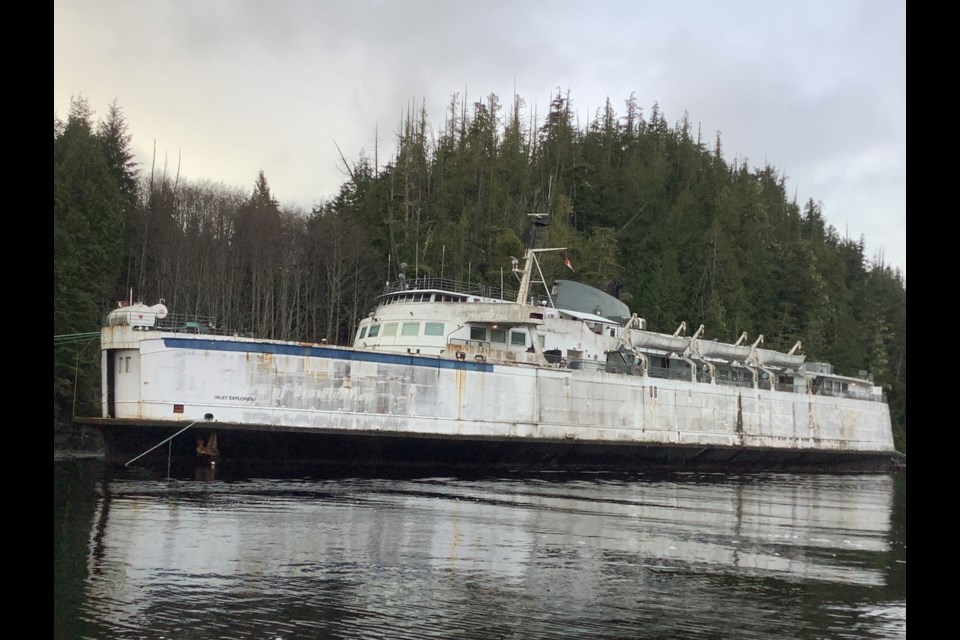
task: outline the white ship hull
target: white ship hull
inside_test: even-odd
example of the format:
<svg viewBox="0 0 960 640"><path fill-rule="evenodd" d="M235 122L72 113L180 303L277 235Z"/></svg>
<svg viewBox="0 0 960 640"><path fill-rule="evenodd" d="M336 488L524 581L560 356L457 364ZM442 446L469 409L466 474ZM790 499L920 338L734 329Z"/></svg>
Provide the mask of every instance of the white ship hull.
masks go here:
<svg viewBox="0 0 960 640"><path fill-rule="evenodd" d="M175 440L178 452L191 452L197 437L218 433L220 456L281 462L297 456L369 461L412 463L498 467L645 468L652 465L739 469L812 467L839 470L886 470L894 451L888 406L883 402L764 389L525 364L502 364L307 344L138 330L126 325L103 328L103 417L85 421L103 428L113 458L131 457L195 421L197 425ZM166 458L166 446L154 454Z"/></svg>

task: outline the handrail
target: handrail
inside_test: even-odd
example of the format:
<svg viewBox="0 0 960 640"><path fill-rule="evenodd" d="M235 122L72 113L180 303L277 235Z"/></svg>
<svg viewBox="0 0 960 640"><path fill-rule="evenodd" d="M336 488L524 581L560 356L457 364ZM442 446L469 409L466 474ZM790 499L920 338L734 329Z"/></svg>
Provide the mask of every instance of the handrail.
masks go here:
<svg viewBox="0 0 960 640"><path fill-rule="evenodd" d="M404 279L386 283L383 293L380 297L403 291L438 291L454 293L464 295L472 295L510 301L516 299L516 292L512 290L493 285L486 285L445 278L429 277L421 277L408 280Z"/></svg>

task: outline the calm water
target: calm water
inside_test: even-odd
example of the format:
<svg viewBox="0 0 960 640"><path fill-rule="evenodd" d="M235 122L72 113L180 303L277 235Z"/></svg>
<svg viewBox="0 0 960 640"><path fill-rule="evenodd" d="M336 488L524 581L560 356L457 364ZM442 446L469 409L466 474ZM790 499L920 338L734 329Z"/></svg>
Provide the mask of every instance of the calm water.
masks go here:
<svg viewBox="0 0 960 640"><path fill-rule="evenodd" d="M54 462L54 636L60 638L463 638L904 638L906 634L906 476L697 475L588 477L456 478L255 477L245 472L188 472L168 481L164 472L113 467L96 461Z"/></svg>

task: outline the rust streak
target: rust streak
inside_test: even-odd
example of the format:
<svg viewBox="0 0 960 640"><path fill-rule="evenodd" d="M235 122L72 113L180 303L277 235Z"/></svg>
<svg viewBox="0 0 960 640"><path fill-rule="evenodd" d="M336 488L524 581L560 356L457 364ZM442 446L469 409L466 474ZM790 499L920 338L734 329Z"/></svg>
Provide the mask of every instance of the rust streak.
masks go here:
<svg viewBox="0 0 960 640"><path fill-rule="evenodd" d="M738 393L737 398L737 413L735 426L739 439L739 443L742 445L744 441L743 422L742 395Z"/></svg>

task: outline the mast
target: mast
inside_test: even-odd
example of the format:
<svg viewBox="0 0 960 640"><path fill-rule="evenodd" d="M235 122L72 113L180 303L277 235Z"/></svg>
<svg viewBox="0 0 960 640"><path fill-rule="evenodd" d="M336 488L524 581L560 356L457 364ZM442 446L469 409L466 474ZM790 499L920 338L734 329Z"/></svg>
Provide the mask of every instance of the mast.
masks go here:
<svg viewBox="0 0 960 640"><path fill-rule="evenodd" d="M537 253L557 251L562 251L567 248L561 247L560 248L528 249L525 254L524 262L517 300L518 304L525 304L528 296L531 284L542 284L549 299L552 306L553 304L552 296L546 284L537 256ZM533 268L535 265L539 276L539 280L533 280ZM514 269L515 273L519 269Z"/></svg>
<svg viewBox="0 0 960 640"><path fill-rule="evenodd" d="M529 247L526 251L524 258L524 265L522 270L518 269L514 263L513 272L522 274L517 299L518 304L526 304L531 284L542 284L552 307L553 305L552 296L543 276L536 254L541 252L562 251L566 248L537 248L545 239L547 229L549 222L547 213L532 213L527 216L531 218L532 224L529 237ZM533 280L533 269L535 265L540 280Z"/></svg>

